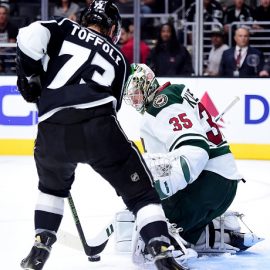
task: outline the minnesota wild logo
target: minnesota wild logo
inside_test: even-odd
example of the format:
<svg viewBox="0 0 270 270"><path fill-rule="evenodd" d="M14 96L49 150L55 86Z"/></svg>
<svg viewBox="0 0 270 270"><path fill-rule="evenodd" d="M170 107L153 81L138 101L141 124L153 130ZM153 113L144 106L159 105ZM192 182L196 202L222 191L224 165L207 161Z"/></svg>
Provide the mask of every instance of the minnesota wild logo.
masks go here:
<svg viewBox="0 0 270 270"><path fill-rule="evenodd" d="M159 108L165 105L168 101L168 97L164 94L161 94L159 95L155 98L153 102L153 106L156 108Z"/></svg>

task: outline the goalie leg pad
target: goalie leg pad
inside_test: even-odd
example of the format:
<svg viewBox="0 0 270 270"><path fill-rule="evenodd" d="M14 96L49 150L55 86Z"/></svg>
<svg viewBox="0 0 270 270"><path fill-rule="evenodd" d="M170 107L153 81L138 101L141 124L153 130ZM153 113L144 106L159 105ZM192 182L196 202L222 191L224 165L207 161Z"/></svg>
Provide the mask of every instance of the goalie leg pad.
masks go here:
<svg viewBox="0 0 270 270"><path fill-rule="evenodd" d="M131 245L134 227L135 219L134 215L129 211L125 210L120 212L116 213L115 220L115 247L118 252L131 252L131 248L132 244Z"/></svg>

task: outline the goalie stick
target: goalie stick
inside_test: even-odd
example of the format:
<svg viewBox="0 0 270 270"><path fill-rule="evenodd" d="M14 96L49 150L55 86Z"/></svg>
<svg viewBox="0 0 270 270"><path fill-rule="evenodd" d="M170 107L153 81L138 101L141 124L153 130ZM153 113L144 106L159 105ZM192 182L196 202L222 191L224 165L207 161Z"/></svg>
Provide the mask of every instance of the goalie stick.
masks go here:
<svg viewBox="0 0 270 270"><path fill-rule="evenodd" d="M86 240L80 221L71 193L69 193L68 200L68 201L75 223L81 242L83 248L85 253L88 257L89 261L97 261L101 260L99 254L103 251L106 246L108 241L114 230L113 223L113 221L111 222L104 228L101 231L95 238L90 240ZM79 248L78 242L78 240L76 244L76 237L68 233L64 233L61 230L58 236L60 238L58 239L60 243L64 243L62 244L69 243L69 247L73 243L75 247Z"/></svg>
<svg viewBox="0 0 270 270"><path fill-rule="evenodd" d="M215 116L215 122L217 122L222 118L224 114L232 108L240 99L237 95L225 108L216 118Z"/></svg>

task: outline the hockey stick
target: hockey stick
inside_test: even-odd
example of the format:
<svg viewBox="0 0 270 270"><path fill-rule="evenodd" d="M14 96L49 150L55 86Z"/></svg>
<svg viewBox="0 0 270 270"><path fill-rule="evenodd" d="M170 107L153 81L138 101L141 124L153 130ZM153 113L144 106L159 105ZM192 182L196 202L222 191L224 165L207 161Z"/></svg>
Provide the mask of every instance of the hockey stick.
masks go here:
<svg viewBox="0 0 270 270"><path fill-rule="evenodd" d="M103 251L107 244L110 237L114 231L113 222L114 221L111 222L103 229L101 231L95 238L89 241L86 240L81 224L79 218L71 193L69 193L68 201L75 223L85 254L88 256L89 261L99 261L101 257L97 254L99 254ZM73 242L77 238L70 234L66 233L66 235L61 234L63 235L58 238L63 239L62 243ZM75 243L75 247L76 245L78 248L78 244Z"/></svg>
<svg viewBox="0 0 270 270"><path fill-rule="evenodd" d="M241 99L237 96L226 106L228 107L225 107L225 108L215 119L216 124L222 117L225 113L231 109L231 107L232 107Z"/></svg>

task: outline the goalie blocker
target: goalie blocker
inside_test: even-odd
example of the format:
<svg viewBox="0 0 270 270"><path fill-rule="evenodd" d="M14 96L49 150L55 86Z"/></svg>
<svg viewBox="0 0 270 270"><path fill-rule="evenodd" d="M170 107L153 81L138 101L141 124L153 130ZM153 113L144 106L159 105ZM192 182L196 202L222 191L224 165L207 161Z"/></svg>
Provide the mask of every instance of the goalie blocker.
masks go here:
<svg viewBox="0 0 270 270"><path fill-rule="evenodd" d="M197 255L216 255L226 253L234 254L238 252L244 251L264 239L257 236L250 230L242 220L243 216L244 215L237 212L227 211L221 216L213 220L205 229L201 235L195 246L188 243L180 236L181 228L176 228L174 224L167 223L170 235L176 249L173 253L175 258L185 261L192 257L197 257ZM117 252L132 252L132 256L134 264L143 264L152 262L151 256L145 251L145 247L136 228L136 222L132 213L125 209L124 211L118 212L115 217L115 244ZM244 225L246 232L244 232L241 223Z"/></svg>

